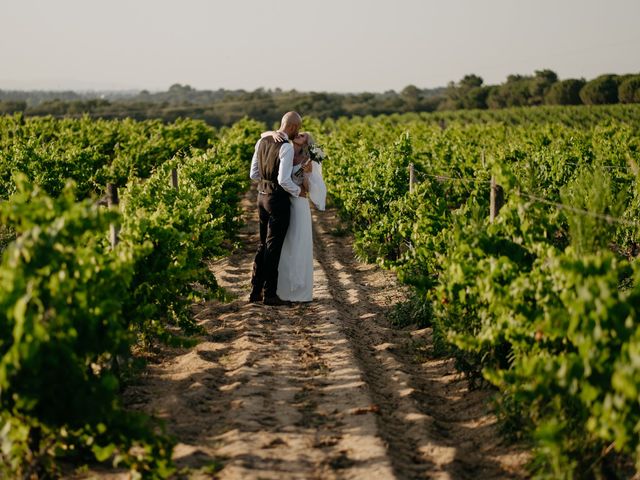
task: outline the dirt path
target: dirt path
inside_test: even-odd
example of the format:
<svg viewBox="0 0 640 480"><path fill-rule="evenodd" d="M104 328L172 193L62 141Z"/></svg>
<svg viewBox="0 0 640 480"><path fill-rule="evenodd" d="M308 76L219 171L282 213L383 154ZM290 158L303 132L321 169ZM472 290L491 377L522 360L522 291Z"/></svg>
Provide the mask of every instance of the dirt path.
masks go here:
<svg viewBox="0 0 640 480"><path fill-rule="evenodd" d="M256 238L252 199L247 198L248 226L242 234L243 250L211 266L222 285L238 299L228 304L213 302L197 307L196 315L208 334L194 349L163 349L157 363L151 364L139 382L127 390L125 400L130 407L165 418L169 431L180 441L174 453L178 466L190 468L188 478L255 479L308 479L521 478L526 454L502 444L493 417L487 413L488 392L468 391L465 381L454 372L450 361L426 360L416 353L416 344L428 349L428 330L411 333L388 328L385 314L405 293L390 273L354 260L349 237L340 236L335 211L314 212L315 302L293 307L270 307L247 303L249 278Z"/></svg>

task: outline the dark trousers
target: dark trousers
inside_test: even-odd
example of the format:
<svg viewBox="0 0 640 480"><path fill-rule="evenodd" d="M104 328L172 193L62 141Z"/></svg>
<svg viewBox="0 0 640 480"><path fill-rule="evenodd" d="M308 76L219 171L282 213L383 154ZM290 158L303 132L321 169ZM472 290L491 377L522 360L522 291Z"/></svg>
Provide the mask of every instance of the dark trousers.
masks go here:
<svg viewBox="0 0 640 480"><path fill-rule="evenodd" d="M264 287L264 294L265 298L276 296L278 277L278 268L282 247L290 221L290 202L289 195L285 192L277 192L273 194L259 194L257 203L259 212L260 242L254 261L251 281L252 285L252 292L259 293Z"/></svg>

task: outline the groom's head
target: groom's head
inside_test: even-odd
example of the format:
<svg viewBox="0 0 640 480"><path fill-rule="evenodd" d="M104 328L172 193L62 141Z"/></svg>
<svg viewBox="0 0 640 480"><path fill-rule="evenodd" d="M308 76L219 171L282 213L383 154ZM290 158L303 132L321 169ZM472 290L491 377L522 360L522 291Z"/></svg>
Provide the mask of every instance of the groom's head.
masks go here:
<svg viewBox="0 0 640 480"><path fill-rule="evenodd" d="M287 134L290 139L293 139L298 133L302 123L302 118L298 113L294 111L290 111L285 114L282 118L281 123L280 130Z"/></svg>

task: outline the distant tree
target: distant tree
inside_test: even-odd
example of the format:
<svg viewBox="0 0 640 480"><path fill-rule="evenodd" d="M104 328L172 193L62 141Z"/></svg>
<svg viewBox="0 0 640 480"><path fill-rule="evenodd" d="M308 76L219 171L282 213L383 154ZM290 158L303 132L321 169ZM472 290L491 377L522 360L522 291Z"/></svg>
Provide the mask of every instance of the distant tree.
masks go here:
<svg viewBox="0 0 640 480"><path fill-rule="evenodd" d="M457 85L453 81L449 81L447 85L445 92L445 101L441 102L438 109L441 110L453 110L458 109L463 107L460 100L460 92Z"/></svg>
<svg viewBox="0 0 640 480"><path fill-rule="evenodd" d="M534 77L518 75L509 75L505 83L490 91L487 97L487 104L489 108L500 108L520 106L525 106L530 104L531 95L530 90L530 83Z"/></svg>
<svg viewBox="0 0 640 480"><path fill-rule="evenodd" d="M621 75L616 75L616 77L615 78L618 85L618 87L627 80L638 75L639 74L623 74Z"/></svg>
<svg viewBox="0 0 640 480"><path fill-rule="evenodd" d="M177 83L170 86L169 91L171 93L189 92L192 91L192 87L188 85L184 85L184 86L178 83Z"/></svg>
<svg viewBox="0 0 640 480"><path fill-rule="evenodd" d="M583 103L580 97L580 92L586 83L585 79L567 79L555 83L551 86L545 95L544 100L545 103L551 105L579 105Z"/></svg>
<svg viewBox="0 0 640 480"><path fill-rule="evenodd" d="M402 97L409 98L417 98L420 94L420 89L419 89L414 85L407 85L400 93Z"/></svg>
<svg viewBox="0 0 640 480"><path fill-rule="evenodd" d="M480 76L473 74L467 74L457 83L449 82L445 91L445 100L439 103L438 110L449 110L465 108L486 108L486 95L483 94L483 90L479 90L483 84L483 80ZM473 90L473 94L470 94Z"/></svg>
<svg viewBox="0 0 640 480"><path fill-rule="evenodd" d="M583 103L588 105L607 104L611 104L618 103L618 90L617 75L611 74L604 74L586 83L580 92L580 97Z"/></svg>
<svg viewBox="0 0 640 480"><path fill-rule="evenodd" d="M400 111L403 107L403 102L400 96L394 90L388 91L383 94L380 101L379 106L381 113L388 113Z"/></svg>
<svg viewBox="0 0 640 480"><path fill-rule="evenodd" d="M558 77L556 73L548 69L535 71L534 77L529 80L529 92L530 96L528 100L528 105L540 105L544 103L544 99L546 94L553 85L558 82Z"/></svg>
<svg viewBox="0 0 640 480"><path fill-rule="evenodd" d="M486 101L488 109L499 109L507 107L506 99L501 92L501 87L497 85L492 85L489 89Z"/></svg>
<svg viewBox="0 0 640 480"><path fill-rule="evenodd" d="M487 99L490 92L490 87L477 86L468 90L462 99L462 104L463 108L468 109L487 109Z"/></svg>
<svg viewBox="0 0 640 480"><path fill-rule="evenodd" d="M440 95L432 95L430 96L425 96L421 102L420 111L429 112L433 112L439 109L440 104L444 101L444 97Z"/></svg>
<svg viewBox="0 0 640 480"><path fill-rule="evenodd" d="M619 98L620 103L640 103L640 75L636 75L627 77L619 86L618 92Z"/></svg>
<svg viewBox="0 0 640 480"><path fill-rule="evenodd" d="M419 89L414 85L408 85L400 92L400 96L405 102L407 111L416 111L417 107L420 100L421 93Z"/></svg>
<svg viewBox="0 0 640 480"><path fill-rule="evenodd" d="M509 74L507 77L506 83L509 84L509 83L514 84L522 81L527 79L528 78L524 76L519 74Z"/></svg>
<svg viewBox="0 0 640 480"><path fill-rule="evenodd" d="M0 115L19 113L17 112L23 112L27 109L27 105L26 101L0 101Z"/></svg>
<svg viewBox="0 0 640 480"><path fill-rule="evenodd" d="M553 71L549 69L544 69L542 70L538 70L534 71L534 78L543 80L546 84L552 84L558 81L558 74Z"/></svg>
<svg viewBox="0 0 640 480"><path fill-rule="evenodd" d="M483 82L483 78L474 74L467 74L462 78L458 84L458 88L462 89L464 91L468 91L468 90L482 86Z"/></svg>

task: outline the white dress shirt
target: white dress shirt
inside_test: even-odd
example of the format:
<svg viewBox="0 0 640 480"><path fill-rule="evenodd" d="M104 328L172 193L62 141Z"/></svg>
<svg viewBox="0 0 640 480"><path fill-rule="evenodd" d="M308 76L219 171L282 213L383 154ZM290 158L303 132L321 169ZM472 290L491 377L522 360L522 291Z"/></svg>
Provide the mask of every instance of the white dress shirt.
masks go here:
<svg viewBox="0 0 640 480"><path fill-rule="evenodd" d="M291 177L292 173L294 152L292 144L288 142L288 137L284 133L286 142L281 145L279 152L279 160L280 160L277 180L284 190L293 196L297 198L302 190L295 184ZM256 144L254 154L252 158L250 173L250 178L253 180L258 181L262 179L259 168L257 155L258 149L261 139Z"/></svg>

